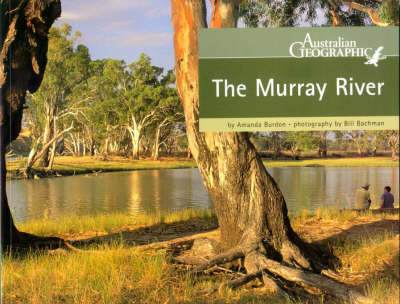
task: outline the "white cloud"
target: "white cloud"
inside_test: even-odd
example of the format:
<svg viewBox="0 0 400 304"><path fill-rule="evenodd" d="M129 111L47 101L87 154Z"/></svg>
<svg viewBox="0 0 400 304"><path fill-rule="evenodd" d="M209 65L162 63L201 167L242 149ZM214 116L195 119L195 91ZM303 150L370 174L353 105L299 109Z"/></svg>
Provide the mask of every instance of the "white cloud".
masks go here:
<svg viewBox="0 0 400 304"><path fill-rule="evenodd" d="M170 8L168 7L156 7L149 10L145 13L145 16L149 18L156 18L162 16L168 16L170 13Z"/></svg>
<svg viewBox="0 0 400 304"><path fill-rule="evenodd" d="M124 46L148 47L154 47L161 46L169 44L172 44L172 33L164 32L157 33L155 32L132 32L134 33L129 33L124 37L119 38L114 40L114 44Z"/></svg>
<svg viewBox="0 0 400 304"><path fill-rule="evenodd" d="M111 20L111 21L106 23L98 24L97 27L98 28L106 32L111 32L123 29L132 29L135 23L135 21L131 19L127 20L117 20L115 21Z"/></svg>

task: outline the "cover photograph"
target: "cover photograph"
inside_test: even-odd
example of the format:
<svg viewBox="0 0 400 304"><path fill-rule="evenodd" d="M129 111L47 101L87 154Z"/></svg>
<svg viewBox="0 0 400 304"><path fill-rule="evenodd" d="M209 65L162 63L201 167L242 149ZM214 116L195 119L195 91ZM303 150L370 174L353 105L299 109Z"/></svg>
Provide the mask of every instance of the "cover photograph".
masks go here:
<svg viewBox="0 0 400 304"><path fill-rule="evenodd" d="M399 0L112 0L0 0L0 193L0 304L187 304L191 303L372 304L400 304L399 121L399 41Z"/></svg>

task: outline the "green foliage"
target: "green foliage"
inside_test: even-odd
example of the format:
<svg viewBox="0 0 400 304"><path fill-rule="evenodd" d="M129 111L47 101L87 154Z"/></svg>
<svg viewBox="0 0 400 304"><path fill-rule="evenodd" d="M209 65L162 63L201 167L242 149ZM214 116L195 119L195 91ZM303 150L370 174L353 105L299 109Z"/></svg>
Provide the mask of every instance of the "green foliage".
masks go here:
<svg viewBox="0 0 400 304"><path fill-rule="evenodd" d="M71 26L67 24L63 24L58 27L54 27L50 30L49 39L48 61L42 84L39 89L35 94L29 96L28 101L29 109L26 114L29 129L33 137L35 138L34 145L45 145L55 134L55 130L62 130L67 128L68 119L65 114L71 111L75 107L79 98L78 90L80 92L85 85L89 72L89 63L91 61L88 48L82 45L77 45L77 40L81 35L78 31L73 34Z"/></svg>
<svg viewBox="0 0 400 304"><path fill-rule="evenodd" d="M240 16L247 27L269 27L292 26L304 22L313 23L316 19L318 10L323 8L324 4L317 1L293 0L242 0L240 6Z"/></svg>
<svg viewBox="0 0 400 304"><path fill-rule="evenodd" d="M285 140L288 145L290 145L291 149L294 151L298 152L302 151L306 152L317 148L318 144L317 140L310 131L304 131L300 132L288 132Z"/></svg>
<svg viewBox="0 0 400 304"><path fill-rule="evenodd" d="M152 65L150 57L142 53L137 61L127 64L122 60L109 59L97 60L91 60L88 47L77 43L81 35L78 31L72 35L72 27L66 23L51 29L49 39L48 64L42 85L38 91L30 97L29 103L30 107L26 117L32 136L38 139L43 138L41 145L45 145L44 134L55 133L53 126L60 131L73 124L74 128L65 139L65 148L74 154L82 153L82 149L91 153L100 152L106 154L110 152L121 153L133 148L134 141L129 140L133 130L140 133L134 144L138 145L142 136L146 135L151 143L156 125L166 118L170 121L169 129L173 131L177 123L182 121L183 111L174 85L175 77L173 71L164 72L163 68Z"/></svg>
<svg viewBox="0 0 400 304"><path fill-rule="evenodd" d="M399 1L397 0L384 0L381 6L378 7L376 11L379 19L391 25L394 25L399 24Z"/></svg>

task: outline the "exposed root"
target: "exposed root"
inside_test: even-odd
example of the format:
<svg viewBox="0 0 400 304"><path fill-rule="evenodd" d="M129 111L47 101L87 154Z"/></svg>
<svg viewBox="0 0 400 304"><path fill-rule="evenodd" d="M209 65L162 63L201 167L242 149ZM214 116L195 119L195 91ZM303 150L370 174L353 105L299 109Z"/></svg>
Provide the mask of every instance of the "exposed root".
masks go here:
<svg viewBox="0 0 400 304"><path fill-rule="evenodd" d="M352 288L325 276L287 266L267 258L265 255L254 251L250 256L246 256L245 263L246 268L255 269L265 269L273 274L283 278L285 280L318 288L325 293L334 296L339 299L353 303L365 304L368 303L377 303L372 300L362 295Z"/></svg>
<svg viewBox="0 0 400 304"><path fill-rule="evenodd" d="M237 259L242 258L245 256L243 252L240 248L234 248L222 254L216 256L207 262L195 268L195 272L201 272L211 268L212 267L218 265L224 264L230 262L231 262Z"/></svg>
<svg viewBox="0 0 400 304"><path fill-rule="evenodd" d="M290 264L294 265L296 267L309 270L312 270L313 268L309 261L306 259L302 253L299 248L292 243L290 242L283 242L281 252L283 260Z"/></svg>
<svg viewBox="0 0 400 304"><path fill-rule="evenodd" d="M336 272L325 269L321 271L321 274L308 270L311 266L301 253L300 249L294 250L292 246L282 248L286 255L283 264L267 257L266 250L254 244L249 248L237 247L217 256L195 268L196 272L204 271L216 266L230 262L240 258L244 258L244 266L248 274L241 277L215 286L209 289L203 291L200 293L211 293L217 291L222 287L237 288L257 278L261 278L266 287L286 298L291 298L292 292L286 288L281 281L286 281L302 286L307 286L321 291L321 292L347 302L357 304L377 303L372 300L364 296L352 288L338 281L340 277ZM290 260L291 264L286 264L286 259Z"/></svg>
<svg viewBox="0 0 400 304"><path fill-rule="evenodd" d="M262 273L262 279L266 287L273 291L275 293L287 299L291 299L290 295L287 292L278 282L277 280L270 275L267 271L263 270Z"/></svg>
<svg viewBox="0 0 400 304"><path fill-rule="evenodd" d="M262 271L258 271L258 272L246 275L236 279L221 283L222 284L217 285L205 290L200 291L200 294L209 294L221 289L223 287L228 287L234 289L246 284L255 279L262 276Z"/></svg>

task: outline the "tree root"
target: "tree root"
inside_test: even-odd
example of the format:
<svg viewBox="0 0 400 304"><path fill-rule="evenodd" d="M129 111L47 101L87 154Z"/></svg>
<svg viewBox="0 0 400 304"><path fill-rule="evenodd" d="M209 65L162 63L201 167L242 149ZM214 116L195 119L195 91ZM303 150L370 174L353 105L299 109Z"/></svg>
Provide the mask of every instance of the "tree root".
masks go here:
<svg viewBox="0 0 400 304"><path fill-rule="evenodd" d="M280 283L280 280L291 282L300 286L308 286L312 288L316 288L326 294L350 303L358 304L377 303L371 299L362 295L351 287L339 282L340 276L333 271L327 270L323 270L320 274L304 269L294 268L300 266L296 263L290 266L268 258L263 250L258 249L249 251L236 247L222 254L216 256L205 263L195 268L195 272L201 272L216 266L230 262L240 258L244 258L244 265L248 274L241 277L215 286L209 289L203 291L200 293L211 293L217 291L222 287L237 288L257 278L262 278L264 284L278 294L286 298L291 298L290 292Z"/></svg>
<svg viewBox="0 0 400 304"><path fill-rule="evenodd" d="M243 251L239 248L234 248L222 254L216 256L207 262L195 268L195 272L201 272L206 270L214 266L224 264L235 260L241 258L245 257L245 255Z"/></svg>
<svg viewBox="0 0 400 304"><path fill-rule="evenodd" d="M345 301L349 301L351 303L357 303L361 304L368 303L375 303L374 301L362 295L357 291L350 287L342 283L322 275L307 271L283 265L280 263L272 260L259 253L255 253L251 258L250 264L251 263L260 268L265 269L274 274L288 281L299 283L318 288L325 293Z"/></svg>
<svg viewBox="0 0 400 304"><path fill-rule="evenodd" d="M217 285L205 290L200 291L199 293L202 294L209 294L221 289L223 287L228 287L234 289L246 284L247 283L257 278L262 276L262 271L258 271L258 272L246 275L236 279L221 283L222 284Z"/></svg>

